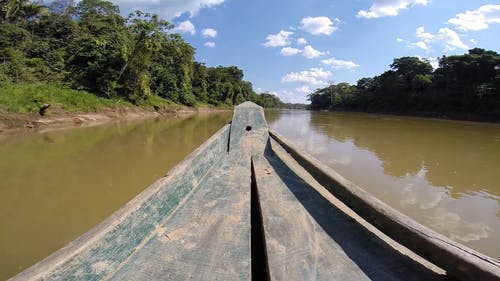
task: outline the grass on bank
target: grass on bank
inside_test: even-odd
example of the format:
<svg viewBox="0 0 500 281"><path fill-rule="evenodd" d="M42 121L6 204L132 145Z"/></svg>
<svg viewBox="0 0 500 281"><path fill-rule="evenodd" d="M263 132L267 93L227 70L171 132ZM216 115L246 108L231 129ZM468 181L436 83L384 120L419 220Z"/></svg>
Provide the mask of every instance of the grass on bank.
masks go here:
<svg viewBox="0 0 500 281"><path fill-rule="evenodd" d="M64 88L60 86L47 84L22 84L0 83L0 108L10 113L38 113L40 107L46 104L50 104L50 111L55 110L73 113L78 112L94 112L108 108L114 108L133 107L131 103L113 99L107 99L98 97L86 91L75 90Z"/></svg>
<svg viewBox="0 0 500 281"><path fill-rule="evenodd" d="M183 106L181 106L170 101L154 95L137 106L127 101L119 99L110 99L99 97L89 92L81 90L75 90L62 87L58 85L44 84L26 84L0 83L0 112L2 115L17 114L38 114L41 107L45 104L50 104L50 108L47 111L48 114L53 113L80 113L97 112L112 109L137 108L152 111L159 111L164 112L173 111Z"/></svg>

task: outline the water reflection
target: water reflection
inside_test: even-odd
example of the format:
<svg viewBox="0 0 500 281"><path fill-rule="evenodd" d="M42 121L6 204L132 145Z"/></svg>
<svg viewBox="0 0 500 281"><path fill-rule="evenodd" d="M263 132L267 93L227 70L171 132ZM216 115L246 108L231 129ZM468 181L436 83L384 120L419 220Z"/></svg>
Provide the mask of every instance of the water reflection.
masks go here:
<svg viewBox="0 0 500 281"><path fill-rule="evenodd" d="M485 124L424 119L392 117L375 115L300 111L265 112L271 127L293 141L316 157L388 204L449 237L496 258L500 258L500 248L496 246L500 241L500 175L499 170L500 148L500 126L492 124Z"/></svg>
<svg viewBox="0 0 500 281"><path fill-rule="evenodd" d="M164 174L231 119L231 113L199 115L186 117L112 124L94 127L36 133L28 132L18 132L14 134L4 134L0 140L0 280L5 279L43 258L64 245L95 225L132 198L155 180Z"/></svg>

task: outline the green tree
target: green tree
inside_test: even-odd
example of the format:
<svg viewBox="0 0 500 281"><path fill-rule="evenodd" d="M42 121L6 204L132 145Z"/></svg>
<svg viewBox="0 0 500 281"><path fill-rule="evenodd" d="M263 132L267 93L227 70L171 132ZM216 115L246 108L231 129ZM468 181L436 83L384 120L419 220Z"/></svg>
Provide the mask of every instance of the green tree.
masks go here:
<svg viewBox="0 0 500 281"><path fill-rule="evenodd" d="M129 27L133 37L133 45L130 53L127 54L127 60L120 71L117 82L121 84L121 91L124 96L133 101L139 101L144 99L151 95L151 82L150 69L152 65L153 55L161 49L163 40L166 36L165 31L173 27L167 21L159 19L158 15L154 15L137 11L133 14L130 14L128 19Z"/></svg>
<svg viewBox="0 0 500 281"><path fill-rule="evenodd" d="M153 61L158 62L153 65L152 73L153 81L153 89L158 95L176 102L181 102L188 105L193 105L196 98L193 92L193 67L194 49L186 42L182 38L179 34L171 34L167 37L162 39L163 44L160 50L154 54Z"/></svg>
<svg viewBox="0 0 500 281"><path fill-rule="evenodd" d="M120 69L125 63L131 40L128 28L125 25L125 20L119 14L118 6L113 6L110 2L95 0L84 0L78 3L75 12L78 15L77 26L67 47L68 57L66 69L69 73L67 79L76 89L83 89L109 97L117 95L117 90L120 88L117 81L119 77Z"/></svg>

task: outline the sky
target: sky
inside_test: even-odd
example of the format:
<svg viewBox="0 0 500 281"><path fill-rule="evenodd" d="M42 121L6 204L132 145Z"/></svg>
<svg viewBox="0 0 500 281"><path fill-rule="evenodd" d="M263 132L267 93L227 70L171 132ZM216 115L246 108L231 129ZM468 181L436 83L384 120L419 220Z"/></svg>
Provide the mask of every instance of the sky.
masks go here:
<svg viewBox="0 0 500 281"><path fill-rule="evenodd" d="M332 83L348 82L354 85L360 78L377 76L388 69L394 58L405 56L415 56L427 59L437 68L438 57L466 53L470 48L478 47L500 52L500 3L495 1L469 0L305 0L299 1L279 0L114 0L124 15L138 9L144 12L156 13L175 25L175 30L196 49L196 60L204 63L208 66L237 66L244 71L245 80L252 82L255 91L275 94L286 102L307 103L307 95L318 88L322 88Z"/></svg>

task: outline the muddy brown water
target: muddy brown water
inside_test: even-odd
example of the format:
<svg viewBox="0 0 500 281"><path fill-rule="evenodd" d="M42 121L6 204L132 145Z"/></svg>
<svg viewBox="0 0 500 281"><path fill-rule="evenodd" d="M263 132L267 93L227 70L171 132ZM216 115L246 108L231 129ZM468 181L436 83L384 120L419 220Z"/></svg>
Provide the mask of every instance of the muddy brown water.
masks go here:
<svg viewBox="0 0 500 281"><path fill-rule="evenodd" d="M493 124L364 114L299 111L267 111L266 116L269 126L321 161L378 198L421 223L469 247L500 260L500 124Z"/></svg>
<svg viewBox="0 0 500 281"><path fill-rule="evenodd" d="M183 159L231 119L231 113L213 113L186 117L109 124L86 128L76 128L43 132L21 131L10 133L0 133L0 280L4 280L42 259L93 227L130 200Z"/></svg>

